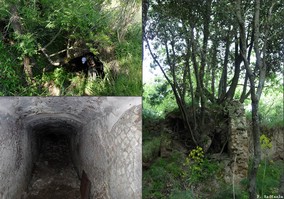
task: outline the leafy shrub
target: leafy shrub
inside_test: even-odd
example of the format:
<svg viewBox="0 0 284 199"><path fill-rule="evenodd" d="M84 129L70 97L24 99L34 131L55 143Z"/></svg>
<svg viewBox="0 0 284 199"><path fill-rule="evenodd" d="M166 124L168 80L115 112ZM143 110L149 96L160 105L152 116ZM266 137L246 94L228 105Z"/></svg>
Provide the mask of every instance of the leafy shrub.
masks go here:
<svg viewBox="0 0 284 199"><path fill-rule="evenodd" d="M267 195L276 195L278 194L278 190L280 178L281 175L284 167L284 163L281 161L277 161L277 162L262 160L259 166L259 168L257 174L256 186L258 195L260 196ZM249 183L248 179L244 179L243 183L247 188Z"/></svg>
<svg viewBox="0 0 284 199"><path fill-rule="evenodd" d="M179 192L184 191L182 182L180 178L182 171L182 165L183 155L179 152L173 152L169 158L157 158L155 162L151 166L149 169L143 172L143 198L147 199L148 198L162 199L175 198L175 194L182 195L186 195Z"/></svg>
<svg viewBox="0 0 284 199"><path fill-rule="evenodd" d="M160 118L160 115L156 112L154 110L150 109L143 108L142 112L143 120L144 121L151 121L156 120Z"/></svg>
<svg viewBox="0 0 284 199"><path fill-rule="evenodd" d="M184 165L186 170L183 173L183 177L191 182L199 182L204 180L215 175L218 171L218 167L217 163L212 162L206 158L204 157L204 153L202 148L198 146L195 148L197 149L193 149L185 160Z"/></svg>
<svg viewBox="0 0 284 199"><path fill-rule="evenodd" d="M171 199L195 199L195 198L190 190L187 190L183 191L176 191L172 193L169 197Z"/></svg>
<svg viewBox="0 0 284 199"><path fill-rule="evenodd" d="M233 186L230 184L222 184L221 186L222 188L215 193L212 198L215 199L233 199L231 198L240 199L248 199L248 193L244 191L241 187L235 187L233 190Z"/></svg>
<svg viewBox="0 0 284 199"><path fill-rule="evenodd" d="M261 148L263 149L263 150L272 148L272 142L271 141L266 135L262 134L260 137Z"/></svg>
<svg viewBox="0 0 284 199"><path fill-rule="evenodd" d="M1 91L0 95L12 95L15 93L17 93L17 86L21 83L20 78L18 78L19 71L18 68L14 67L17 65L17 61L14 59L12 59L9 53L9 49L8 49L4 46L2 42L0 42L0 91Z"/></svg>
<svg viewBox="0 0 284 199"><path fill-rule="evenodd" d="M161 138L159 137L155 137L150 140L144 143L143 145L142 152L142 156L143 162L147 162L151 161L155 158L159 156L158 155L160 148L160 144Z"/></svg>
<svg viewBox="0 0 284 199"><path fill-rule="evenodd" d="M125 36L125 40L118 42L117 33L116 29L112 26L112 21L116 21L120 16L120 12L116 12L117 8L110 10L106 9L112 2L81 0L83 1L67 0L57 1L51 0L38 3L32 2L19 2L18 11L23 27L23 34L14 34L11 28L6 33L5 38L8 38L8 42L0 42L0 95L50 95L48 88L56 87L57 91L60 90L60 95L82 95L87 94L91 95L122 96L141 96L142 86L142 39L141 20L136 24L130 25ZM118 74L112 75L111 71L106 71L106 81L97 81L89 85L84 79L71 74L67 74L58 69L51 71L54 68L42 53L40 49L45 49L53 61L58 60L62 60L66 56L64 50L68 42L68 48L76 46L75 49L77 55L77 43L86 42L90 50L97 54L99 53L100 49L110 46L115 50L116 58L122 70ZM28 56L31 60L33 73L33 83L27 86L23 69L23 60L21 60L24 56ZM4 1L0 9L0 14L1 18L6 19L10 18L8 10L14 3L9 1ZM70 55L75 54L70 49ZM4 24L8 28L10 24Z"/></svg>

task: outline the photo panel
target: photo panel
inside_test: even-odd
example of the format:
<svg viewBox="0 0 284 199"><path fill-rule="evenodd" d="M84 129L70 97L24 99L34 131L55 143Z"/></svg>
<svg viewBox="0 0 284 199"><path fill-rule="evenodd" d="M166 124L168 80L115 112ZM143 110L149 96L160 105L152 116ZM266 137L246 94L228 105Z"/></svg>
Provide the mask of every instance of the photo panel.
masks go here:
<svg viewBox="0 0 284 199"><path fill-rule="evenodd" d="M142 187L143 199L198 199L223 199L240 198L244 199L267 198L284 198L284 108L283 100L284 42L283 26L284 6L283 1L246 1L208 0L204 1L184 0L143 0L142 4L143 56L143 125L142 160L143 170Z"/></svg>
<svg viewBox="0 0 284 199"><path fill-rule="evenodd" d="M134 0L128 1L107 0L93 1L88 0L74 1L65 0L35 1L23 1L5 0L1 2L0 17L0 96L142 96L142 34L141 1Z"/></svg>
<svg viewBox="0 0 284 199"><path fill-rule="evenodd" d="M142 175L142 106L141 97L12 97L0 97L0 195L0 199L35 198L55 199L64 198L72 199L109 198L142 198L142 187L141 183Z"/></svg>

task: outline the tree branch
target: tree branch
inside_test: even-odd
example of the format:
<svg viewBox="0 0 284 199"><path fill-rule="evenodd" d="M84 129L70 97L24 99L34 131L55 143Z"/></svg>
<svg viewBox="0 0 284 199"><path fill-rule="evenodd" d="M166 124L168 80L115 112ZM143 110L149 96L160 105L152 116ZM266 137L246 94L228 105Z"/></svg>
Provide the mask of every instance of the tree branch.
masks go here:
<svg viewBox="0 0 284 199"><path fill-rule="evenodd" d="M54 62L53 59L52 61L50 57L46 52L44 48L40 48L39 50L43 53L48 60L51 65L55 66L59 66L60 64L60 62Z"/></svg>
<svg viewBox="0 0 284 199"><path fill-rule="evenodd" d="M60 29L57 33L52 39L49 43L44 46L43 49L45 49L54 42L57 37L58 37L62 30L61 27Z"/></svg>

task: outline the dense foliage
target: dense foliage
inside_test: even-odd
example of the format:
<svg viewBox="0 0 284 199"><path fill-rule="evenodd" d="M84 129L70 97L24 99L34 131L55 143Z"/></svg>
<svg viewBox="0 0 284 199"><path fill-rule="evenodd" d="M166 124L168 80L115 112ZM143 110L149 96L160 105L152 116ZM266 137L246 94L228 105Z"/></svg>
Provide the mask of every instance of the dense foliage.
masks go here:
<svg viewBox="0 0 284 199"><path fill-rule="evenodd" d="M111 1L99 0L93 1L89 0L75 1L76 0L50 1L43 0L31 1L6 0L1 3L0 14L0 31L1 38L0 49L1 55L0 60L1 74L0 85L1 95L141 95L142 86L141 77L141 49L141 40L142 36L141 23L141 18L139 18L139 12L141 1L134 0L126 1ZM93 82L88 82L83 75L72 74L61 68L70 60L87 52L92 52L102 60L105 66L106 78L102 80L98 78Z"/></svg>
<svg viewBox="0 0 284 199"><path fill-rule="evenodd" d="M259 98L264 85L263 78L265 74L270 87L282 89L281 82L283 63L281 59L284 51L283 46L283 33L279 19L283 17L284 13L281 1L271 1L261 5L259 21L256 21L254 16L257 11L254 1L243 2L217 1L181 1L169 0L167 1L147 1L146 12L144 40L147 44L147 48L153 61L152 67L158 67L162 72L165 84L169 86L185 122L190 118L186 110L189 105L201 110L200 114L192 113L196 119L192 126L187 125L192 132L188 139L194 140L198 143L202 142L200 134L204 123L206 107L212 104L220 104L233 99L243 102L250 96L252 91L251 87L258 87L257 94ZM152 103L158 100L165 93L159 88L155 89L159 96L155 97ZM242 36L245 36L246 44L244 42ZM261 67L258 62L264 63ZM256 37L257 33L261 36Z"/></svg>

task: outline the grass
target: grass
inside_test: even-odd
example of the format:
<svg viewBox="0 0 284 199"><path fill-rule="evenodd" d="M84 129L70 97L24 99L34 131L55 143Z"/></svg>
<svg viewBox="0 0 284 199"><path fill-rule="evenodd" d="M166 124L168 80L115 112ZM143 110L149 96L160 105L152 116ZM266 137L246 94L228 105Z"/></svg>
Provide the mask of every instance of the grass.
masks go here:
<svg viewBox="0 0 284 199"><path fill-rule="evenodd" d="M169 158L157 158L156 160L149 169L143 172L143 198L147 199L150 198L165 199L171 197L175 197L171 194L174 192L179 193L184 190L182 190L183 185L181 181L180 181L182 170L181 164L180 160L182 160L182 154L178 152L174 152Z"/></svg>
<svg viewBox="0 0 284 199"><path fill-rule="evenodd" d="M175 150L166 158L158 157L157 154L159 150L161 140L160 136L154 136L147 132L145 133L146 137L143 136L143 162L147 162L151 161L152 165L147 169L143 171L143 177L142 181L143 185L143 199L184 199L182 198L191 199L205 198L209 196L213 199L231 199L235 197L237 199L248 199L248 179L244 179L238 184L236 184L233 192L233 185L225 182L221 174L225 170L224 165L204 158L202 165L199 165L201 169L197 176L190 168L190 166L184 164L186 159L185 155ZM263 160L260 165L257 176L257 192L259 196L277 195L281 173L283 172L284 164L281 160L276 162Z"/></svg>
<svg viewBox="0 0 284 199"><path fill-rule="evenodd" d="M261 196L266 195L276 195L278 192L279 183L281 174L283 172L284 164L284 163L280 161L274 162L273 161L265 162L265 160L263 160L259 166L259 170L257 174L257 191Z"/></svg>
<svg viewBox="0 0 284 199"><path fill-rule="evenodd" d="M235 197L237 199L248 199L248 194L244 189L239 186L235 187L235 190L233 194L233 186L230 184L229 184L222 182L221 185L222 189L218 190L215 191L217 191L213 196L212 198L215 199L233 199ZM235 195L235 196L233 195L234 193Z"/></svg>
<svg viewBox="0 0 284 199"><path fill-rule="evenodd" d="M265 160L263 160L260 165L259 168L257 175L257 194L261 197L259 198L264 198L264 195L268 196L271 195L278 195L278 191L281 173L283 172L284 165L283 161L279 161L275 162L271 161L265 163ZM233 188L231 184L227 184L223 182L219 183L221 184L222 189L218 190L216 193L213 197L215 199L229 199L233 198ZM243 199L247 199L249 198L247 190L248 184L248 180L247 178L242 180L240 184L235 188L235 198Z"/></svg>
<svg viewBox="0 0 284 199"><path fill-rule="evenodd" d="M114 81L113 88L114 95L128 95L141 96L142 94L142 36L141 27L138 23L137 25L131 26L123 42L117 43L116 52L116 56L119 62L121 68L122 74L120 74L118 78Z"/></svg>
<svg viewBox="0 0 284 199"><path fill-rule="evenodd" d="M195 199L194 195L193 195L192 191L188 190L184 190L186 191L176 191L172 193L171 194L169 197L169 199Z"/></svg>
<svg viewBox="0 0 284 199"><path fill-rule="evenodd" d="M143 162L149 162L158 157L159 152L160 148L161 137L155 137L150 140L144 143L142 150L142 156Z"/></svg>
<svg viewBox="0 0 284 199"><path fill-rule="evenodd" d="M157 158L148 170L143 172L143 199L164 199L168 198L172 199L193 198L199 198L203 195L210 195L214 199L232 199L234 194L236 199L248 199L248 194L247 189L248 183L247 179L242 180L241 183L235 186L235 190L233 193L233 188L232 184L225 183L221 178L217 182L219 185L219 190L208 190L205 194L207 184L210 187L214 176L209 177L204 181L194 182L196 183L195 187L199 185L203 185L203 189L199 190L203 193L193 193L189 187L192 182L188 181L181 177L182 173L186 172L182 166L182 161L185 157L181 154L175 151L169 158ZM260 165L257 177L257 192L259 196L270 195L278 195L279 180L284 167L284 163L280 161L276 162L267 162L266 168L263 161ZM263 173L266 172L265 178L263 178Z"/></svg>

